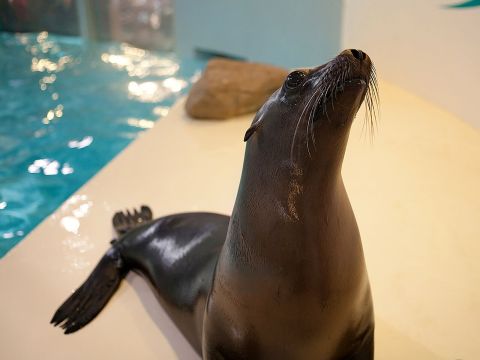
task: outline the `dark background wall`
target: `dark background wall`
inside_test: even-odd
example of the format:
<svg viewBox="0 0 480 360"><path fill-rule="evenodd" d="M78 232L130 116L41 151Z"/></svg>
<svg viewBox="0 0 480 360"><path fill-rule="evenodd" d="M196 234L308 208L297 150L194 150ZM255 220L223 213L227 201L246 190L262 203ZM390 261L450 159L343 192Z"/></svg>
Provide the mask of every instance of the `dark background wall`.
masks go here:
<svg viewBox="0 0 480 360"><path fill-rule="evenodd" d="M79 35L79 26L77 8L75 0L37 0L33 1L23 0L0 0L0 31L23 32L28 32L49 31L66 35Z"/></svg>
<svg viewBox="0 0 480 360"><path fill-rule="evenodd" d="M127 43L143 48L161 50L171 50L174 44L173 27L173 7L172 0L65 0L0 0L0 31L21 32L35 32L46 31L63 35L81 35L95 40L106 41L113 40Z"/></svg>

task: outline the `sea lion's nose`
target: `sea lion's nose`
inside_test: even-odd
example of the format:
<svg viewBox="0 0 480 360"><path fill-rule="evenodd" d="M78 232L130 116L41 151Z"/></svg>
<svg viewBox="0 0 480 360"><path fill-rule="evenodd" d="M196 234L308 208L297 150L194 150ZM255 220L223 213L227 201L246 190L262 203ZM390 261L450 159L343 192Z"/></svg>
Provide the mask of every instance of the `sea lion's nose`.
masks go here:
<svg viewBox="0 0 480 360"><path fill-rule="evenodd" d="M350 49L351 54L356 58L356 59L361 61L365 59L365 53L364 53L360 50L354 49Z"/></svg>

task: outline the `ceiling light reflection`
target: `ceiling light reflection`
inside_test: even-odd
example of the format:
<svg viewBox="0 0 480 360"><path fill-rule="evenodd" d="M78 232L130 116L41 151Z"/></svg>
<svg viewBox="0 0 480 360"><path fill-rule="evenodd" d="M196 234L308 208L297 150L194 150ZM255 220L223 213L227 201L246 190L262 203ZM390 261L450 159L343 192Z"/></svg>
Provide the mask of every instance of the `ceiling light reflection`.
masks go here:
<svg viewBox="0 0 480 360"><path fill-rule="evenodd" d="M68 175L73 173L74 171L73 167L72 167L67 163L65 163L62 168L61 171L62 174L64 175Z"/></svg>
<svg viewBox="0 0 480 360"><path fill-rule="evenodd" d="M80 223L78 219L76 217L72 216L66 216L61 219L60 223L66 231L67 231L74 234L78 234L78 231L80 227Z"/></svg>
<svg viewBox="0 0 480 360"><path fill-rule="evenodd" d="M58 173L58 171L60 164L59 162L54 160L55 161L50 162L43 170L44 175L50 176L59 174Z"/></svg>
<svg viewBox="0 0 480 360"><path fill-rule="evenodd" d="M153 128L154 124L154 121L144 119L128 118L127 121L127 123L131 126L140 128L145 129Z"/></svg>
<svg viewBox="0 0 480 360"><path fill-rule="evenodd" d="M42 120L43 123L45 124L49 124L55 117L59 118L63 116L63 105L60 104L55 107L55 108L48 111L46 115Z"/></svg>
<svg viewBox="0 0 480 360"><path fill-rule="evenodd" d="M51 121L55 116L54 112L53 110L49 110L46 116L47 120Z"/></svg>
<svg viewBox="0 0 480 360"><path fill-rule="evenodd" d="M81 140L72 140L68 142L68 147L70 148L74 148L81 149L87 147L93 143L93 137L91 136L86 136Z"/></svg>
<svg viewBox="0 0 480 360"><path fill-rule="evenodd" d="M128 86L128 90L130 97L142 102L158 102L162 101L171 96L179 92L188 86L187 82L181 79L178 79L174 77L170 77L160 82L152 82L154 81L141 82L141 83L134 81L129 82Z"/></svg>
<svg viewBox="0 0 480 360"><path fill-rule="evenodd" d="M169 113L169 109L168 107L160 106L156 106L153 110L153 114L160 117L164 117Z"/></svg>
<svg viewBox="0 0 480 360"><path fill-rule="evenodd" d="M200 78L202 74L202 71L201 70L197 70L193 75L193 76L190 77L190 82L193 83L197 82Z"/></svg>
<svg viewBox="0 0 480 360"><path fill-rule="evenodd" d="M36 57L32 57L31 67L31 71L36 72L58 72L63 70L66 64L72 62L72 56L61 56L58 62L54 62L48 59L39 59Z"/></svg>
<svg viewBox="0 0 480 360"><path fill-rule="evenodd" d="M102 61L109 64L118 69L127 71L128 75L132 77L138 77L142 78L150 75L161 76L173 76L179 69L179 64L175 61L164 57L160 58L145 50L133 47L123 43L120 50L121 54L104 53L100 56Z"/></svg>
<svg viewBox="0 0 480 360"><path fill-rule="evenodd" d="M45 41L48 37L48 33L47 31L44 31L40 32L37 36L37 42L40 43Z"/></svg>
<svg viewBox="0 0 480 360"><path fill-rule="evenodd" d="M88 213L88 212L92 205L92 203L91 201L80 205L77 209L75 209L72 211L73 215L77 218L81 218L86 216Z"/></svg>
<svg viewBox="0 0 480 360"><path fill-rule="evenodd" d="M165 79L162 83L162 85L171 91L175 93L177 93L188 86L187 82L181 79L178 79L174 77L172 77Z"/></svg>
<svg viewBox="0 0 480 360"><path fill-rule="evenodd" d="M166 93L165 89L161 88L157 83L151 81L147 82L139 83L134 81L130 81L128 85L128 91L131 98L134 98L142 102L157 102L162 100L168 96L169 94Z"/></svg>
<svg viewBox="0 0 480 360"><path fill-rule="evenodd" d="M61 208L61 212L66 215L61 218L60 223L65 230L78 236L79 229L81 224L80 219L86 217L93 205L93 202L89 200L86 195L72 195L64 204ZM68 245L72 248L76 248L81 247L86 249L90 246L83 241L79 241L75 240Z"/></svg>
<svg viewBox="0 0 480 360"><path fill-rule="evenodd" d="M5 239L13 239L15 237L20 237L24 235L24 232L20 230L19 231L13 232L11 231L1 234L1 238L2 237Z"/></svg>
<svg viewBox="0 0 480 360"><path fill-rule="evenodd" d="M38 174L42 173L47 176L52 176L57 175L60 173L64 175L68 175L73 173L74 171L73 167L70 166L69 163L60 164L58 161L50 159L38 159L28 166L28 172L34 174Z"/></svg>
<svg viewBox="0 0 480 360"><path fill-rule="evenodd" d="M73 195L65 201L64 205L60 209L64 212L68 210L69 206L74 205L82 201L85 201L89 198L85 195L81 194L75 194L77 195Z"/></svg>

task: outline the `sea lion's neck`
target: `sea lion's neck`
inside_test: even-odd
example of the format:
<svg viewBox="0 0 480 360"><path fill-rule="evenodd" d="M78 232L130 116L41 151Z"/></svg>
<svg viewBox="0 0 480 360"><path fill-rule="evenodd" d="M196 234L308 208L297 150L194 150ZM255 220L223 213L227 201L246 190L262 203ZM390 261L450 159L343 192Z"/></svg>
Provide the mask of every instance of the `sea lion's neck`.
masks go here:
<svg viewBox="0 0 480 360"><path fill-rule="evenodd" d="M301 263L309 256L320 255L332 262L334 257L339 256L337 242L344 241L360 242L357 225L346 193L341 174L341 170L351 124L334 128L327 123L318 125L316 147L307 152L304 141L297 141L298 147L291 149L291 141L280 141L265 136L251 139L247 146L241 179L226 241L226 247L231 257L230 261L245 266L263 264L267 266L288 263L285 258L298 258L290 263ZM353 234L344 234L349 230Z"/></svg>
<svg viewBox="0 0 480 360"><path fill-rule="evenodd" d="M338 238L347 238L357 242L358 233L354 216L343 183L340 171L334 173L330 172L328 176L319 177L317 182L309 182L304 179L302 173L290 174L288 179L272 180L268 192L258 193L263 188L254 189L261 174L252 174L254 181L249 179L249 174L243 176L231 221L226 246L231 250L230 254L238 259L241 266L252 264L256 266L261 263L268 267L275 267L280 264L286 265L285 258L289 258L292 264L301 264L306 258L321 256L335 262L334 257L338 256ZM352 228L356 231L349 236L339 236L341 232ZM279 175L287 169L279 169L277 173ZM344 226L346 222L355 226Z"/></svg>

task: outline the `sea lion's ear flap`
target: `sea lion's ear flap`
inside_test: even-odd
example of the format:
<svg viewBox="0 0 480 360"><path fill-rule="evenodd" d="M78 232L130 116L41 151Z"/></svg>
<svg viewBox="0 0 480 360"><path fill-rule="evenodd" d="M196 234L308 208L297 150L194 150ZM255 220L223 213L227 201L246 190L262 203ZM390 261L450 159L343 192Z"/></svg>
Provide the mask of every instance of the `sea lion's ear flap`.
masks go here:
<svg viewBox="0 0 480 360"><path fill-rule="evenodd" d="M259 125L259 123L257 122L253 124L252 124L250 128L248 129L247 130L244 137L244 142L248 141L248 140L255 132Z"/></svg>
<svg viewBox="0 0 480 360"><path fill-rule="evenodd" d="M249 129L247 129L247 130L244 137L244 142L248 141L248 140L255 132L260 126L262 122L263 117L263 113L259 115L257 115Z"/></svg>

